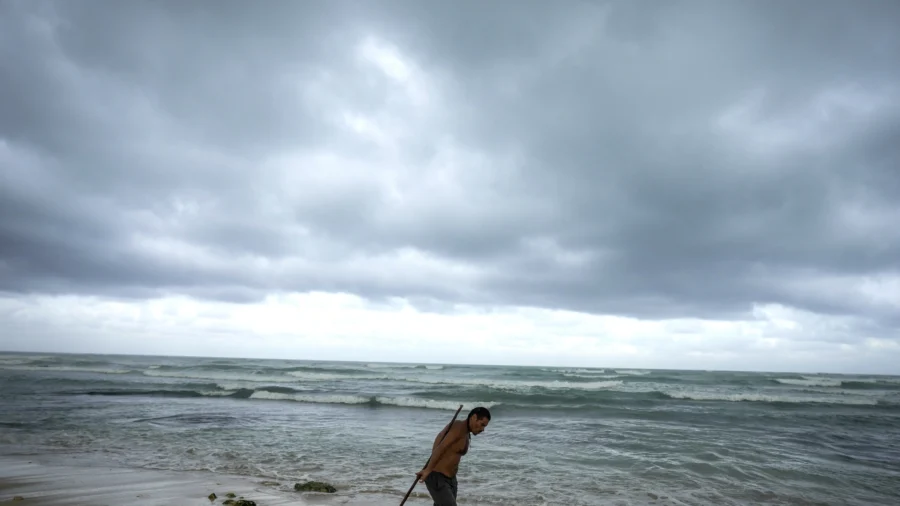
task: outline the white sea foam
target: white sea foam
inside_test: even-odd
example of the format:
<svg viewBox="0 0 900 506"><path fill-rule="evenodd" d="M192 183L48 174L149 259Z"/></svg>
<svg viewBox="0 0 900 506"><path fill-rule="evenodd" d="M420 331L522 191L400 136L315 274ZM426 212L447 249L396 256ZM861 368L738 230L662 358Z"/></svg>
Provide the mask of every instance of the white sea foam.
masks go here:
<svg viewBox="0 0 900 506"><path fill-rule="evenodd" d="M311 381L323 381L346 380L358 380L385 379L389 379L389 377L385 375L354 375L301 371L292 371L287 373L289 375L302 380Z"/></svg>
<svg viewBox="0 0 900 506"><path fill-rule="evenodd" d="M601 378L608 379L622 377L617 374L590 374L568 373L561 374L566 377L582 378L593 379L597 379Z"/></svg>
<svg viewBox="0 0 900 506"><path fill-rule="evenodd" d="M566 375L570 374L601 375L606 373L606 369L596 369L574 368L542 368L539 370L546 372L558 373Z"/></svg>
<svg viewBox="0 0 900 506"><path fill-rule="evenodd" d="M489 401L469 402L437 400L403 397L379 397L374 398L378 404L406 407L412 407L433 409L456 410L461 404L465 407L483 406L487 408L494 407L500 403Z"/></svg>
<svg viewBox="0 0 900 506"><path fill-rule="evenodd" d="M622 380L587 382L552 381L534 381L498 380L483 378L455 378L451 379L429 378L403 378L407 381L430 384L480 386L511 391L535 388L589 390L610 389L623 385Z"/></svg>
<svg viewBox="0 0 900 506"><path fill-rule="evenodd" d="M213 397L222 396L222 397L231 395L237 392L230 390L226 390L224 391L207 391L201 392L202 395L207 396Z"/></svg>
<svg viewBox="0 0 900 506"><path fill-rule="evenodd" d="M331 395L317 396L305 394L296 394L282 393L263 391L256 391L249 397L253 399L280 400L287 400L312 403L345 404L362 404L370 402L370 398L362 396L352 395L341 395L333 394Z"/></svg>
<svg viewBox="0 0 900 506"><path fill-rule="evenodd" d="M845 382L861 383L872 384L900 384L900 378L891 377L881 378L857 378L849 377L842 380Z"/></svg>
<svg viewBox="0 0 900 506"><path fill-rule="evenodd" d="M255 384L248 382L243 383L239 382L217 382L216 387L223 390L233 392L238 390L247 389L254 390L258 388L267 388L262 386L257 383ZM316 388L296 384L292 384L284 388L300 391L306 391L313 390Z"/></svg>
<svg viewBox="0 0 900 506"><path fill-rule="evenodd" d="M260 385L249 382L240 383L238 382L217 382L216 385L220 389L228 391L235 391L243 389L254 389L260 387ZM291 388L295 388L292 384Z"/></svg>
<svg viewBox="0 0 900 506"><path fill-rule="evenodd" d="M235 383L222 382L215 384L218 388L229 391L233 391L245 388L249 388L245 384Z"/></svg>
<svg viewBox="0 0 900 506"><path fill-rule="evenodd" d="M208 371L172 371L146 370L142 373L147 376L158 377L181 378L218 381L241 381L259 383L259 382L274 383L285 383L296 382L296 378L286 376L264 375L258 375L245 373Z"/></svg>
<svg viewBox="0 0 900 506"><path fill-rule="evenodd" d="M776 378L776 382L787 385L800 386L838 387L840 387L842 382L838 380L826 378L815 378L803 377L806 379Z"/></svg>
<svg viewBox="0 0 900 506"><path fill-rule="evenodd" d="M294 394L257 391L250 396L251 399L282 400L311 403L334 404L361 404L374 403L394 406L449 410L456 410L460 404L467 406L484 406L489 408L499 404L491 401L471 402L436 400L407 397L390 397L384 396L368 397L356 395L341 395L337 394L323 395Z"/></svg>
<svg viewBox="0 0 900 506"><path fill-rule="evenodd" d="M444 369L444 366L442 365L426 365L425 368L429 370L440 370Z"/></svg>
<svg viewBox="0 0 900 506"><path fill-rule="evenodd" d="M771 395L756 393L738 393L732 394L713 392L680 392L664 391L663 393L671 398L678 399L708 401L756 402L807 403L817 403L863 405L876 405L878 400L846 396L839 397L823 396L793 396Z"/></svg>
<svg viewBox="0 0 900 506"><path fill-rule="evenodd" d="M638 376L649 375L650 373L649 371L635 370L615 370L616 373L622 375L633 375Z"/></svg>

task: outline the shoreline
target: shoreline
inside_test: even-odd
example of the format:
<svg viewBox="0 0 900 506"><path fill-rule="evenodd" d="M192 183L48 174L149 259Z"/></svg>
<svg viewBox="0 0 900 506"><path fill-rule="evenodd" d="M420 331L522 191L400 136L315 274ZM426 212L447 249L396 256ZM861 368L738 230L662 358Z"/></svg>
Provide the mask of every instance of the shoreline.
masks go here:
<svg viewBox="0 0 900 506"><path fill-rule="evenodd" d="M165 505L204 506L219 505L229 498L225 494L233 492L236 500L241 497L256 502L257 506L312 505L311 497L288 489L293 483L279 483L248 477L200 471L183 472L138 468L105 463L93 455L52 454L0 456L0 503L27 506L71 506L88 504L113 506L127 504L131 506L156 506ZM314 498L315 503L334 504L330 497ZM211 501L208 496L213 492L218 497ZM23 499L14 501L17 496Z"/></svg>
<svg viewBox="0 0 900 506"><path fill-rule="evenodd" d="M339 489L336 493L298 492L293 489L295 481L196 470L190 471L161 470L130 466L107 460L93 453L48 453L0 455L0 504L13 504L23 506L82 506L89 504L96 506L219 506L229 499L228 493L234 493L234 502L241 498L255 502L256 506L395 506L402 497L392 493L376 492L348 493ZM424 486L420 485L410 496L407 504L423 504L423 499L431 502ZM209 500L210 493L216 493L216 499Z"/></svg>

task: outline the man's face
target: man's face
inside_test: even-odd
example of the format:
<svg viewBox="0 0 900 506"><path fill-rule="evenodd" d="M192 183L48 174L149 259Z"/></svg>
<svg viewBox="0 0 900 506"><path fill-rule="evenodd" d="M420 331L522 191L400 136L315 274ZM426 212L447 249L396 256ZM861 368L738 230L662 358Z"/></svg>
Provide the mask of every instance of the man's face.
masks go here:
<svg viewBox="0 0 900 506"><path fill-rule="evenodd" d="M479 418L473 414L470 420L469 425L472 433L476 435L482 433L485 429L490 421L487 417Z"/></svg>

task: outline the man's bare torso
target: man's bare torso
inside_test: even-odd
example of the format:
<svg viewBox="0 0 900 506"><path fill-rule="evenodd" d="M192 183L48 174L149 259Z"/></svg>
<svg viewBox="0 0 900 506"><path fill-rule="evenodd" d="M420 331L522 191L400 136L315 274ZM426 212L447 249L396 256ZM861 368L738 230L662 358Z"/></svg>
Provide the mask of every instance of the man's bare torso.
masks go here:
<svg viewBox="0 0 900 506"><path fill-rule="evenodd" d="M446 437L455 439L454 443L447 450L438 461L431 465L433 471L441 473L451 478L456 476L458 469L461 457L467 453L469 445L469 433L466 421L455 421L452 428ZM445 427L435 438L432 449L436 448L440 442L444 433Z"/></svg>

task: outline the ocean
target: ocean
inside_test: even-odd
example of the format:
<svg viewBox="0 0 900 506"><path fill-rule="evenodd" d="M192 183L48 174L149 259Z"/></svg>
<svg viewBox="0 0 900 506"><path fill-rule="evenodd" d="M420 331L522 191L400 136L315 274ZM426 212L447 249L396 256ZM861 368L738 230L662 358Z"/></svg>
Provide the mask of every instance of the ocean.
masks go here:
<svg viewBox="0 0 900 506"><path fill-rule="evenodd" d="M320 480L336 485L335 504L398 504L429 455L433 439L462 403L461 419L473 406L486 405L494 416L485 433L475 436L458 474L460 505L900 505L900 378L887 376L697 371L367 363L282 360L0 353L0 450L6 455L90 455L129 467L235 474L278 482L287 494L295 481ZM430 504L420 483L407 505Z"/></svg>

